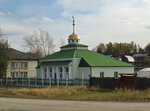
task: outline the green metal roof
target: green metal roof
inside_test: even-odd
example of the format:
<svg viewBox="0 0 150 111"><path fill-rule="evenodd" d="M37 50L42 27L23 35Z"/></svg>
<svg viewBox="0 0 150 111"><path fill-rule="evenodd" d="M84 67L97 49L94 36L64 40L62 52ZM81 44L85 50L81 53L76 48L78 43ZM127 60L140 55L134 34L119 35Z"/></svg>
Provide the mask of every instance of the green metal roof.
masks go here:
<svg viewBox="0 0 150 111"><path fill-rule="evenodd" d="M62 50L64 51L59 51L55 53L52 54L40 59L40 60L44 60L55 59L68 58L73 58L77 56L76 51L77 50ZM78 54L78 56L79 56L79 55Z"/></svg>
<svg viewBox="0 0 150 111"><path fill-rule="evenodd" d="M89 47L87 45L81 44L70 44L63 46L60 48L64 48L75 47Z"/></svg>
<svg viewBox="0 0 150 111"><path fill-rule="evenodd" d="M81 61L79 65L80 67L83 66L81 67L86 66L84 67L91 66L97 66L106 67L104 66L111 67L133 67L134 65L129 64L113 58L105 56L101 54L88 50L78 49L74 49L76 50L62 50L55 53L51 55L45 57L40 60L44 60L57 59L74 58L82 58Z"/></svg>
<svg viewBox="0 0 150 111"><path fill-rule="evenodd" d="M42 66L58 66L67 65L72 61L51 61L49 62L43 62L39 65Z"/></svg>
<svg viewBox="0 0 150 111"><path fill-rule="evenodd" d="M91 66L99 66L103 67L107 66L108 68L108 66L113 67L117 67L115 66L120 67L133 67L133 65L123 62L119 60L113 59L115 58L108 57L98 53L88 50L77 50L76 53L80 53L79 54L87 63L88 64Z"/></svg>

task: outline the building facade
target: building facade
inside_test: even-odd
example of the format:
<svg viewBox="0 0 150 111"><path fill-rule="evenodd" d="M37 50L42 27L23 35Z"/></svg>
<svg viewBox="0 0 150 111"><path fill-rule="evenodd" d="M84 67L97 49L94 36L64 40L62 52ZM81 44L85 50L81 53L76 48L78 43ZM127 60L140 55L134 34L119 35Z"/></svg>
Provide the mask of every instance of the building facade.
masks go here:
<svg viewBox="0 0 150 111"><path fill-rule="evenodd" d="M11 58L8 63L7 76L9 78L28 78L32 77L35 78L36 76L36 69L38 61L39 60L27 54L11 48L9 49L10 51L8 52L12 53L10 55Z"/></svg>

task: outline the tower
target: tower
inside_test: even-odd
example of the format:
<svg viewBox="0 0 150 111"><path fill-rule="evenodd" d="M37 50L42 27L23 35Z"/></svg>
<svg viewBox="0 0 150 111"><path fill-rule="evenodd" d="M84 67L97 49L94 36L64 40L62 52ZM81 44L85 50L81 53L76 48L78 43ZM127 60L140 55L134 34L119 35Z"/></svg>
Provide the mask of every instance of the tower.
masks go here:
<svg viewBox="0 0 150 111"><path fill-rule="evenodd" d="M75 21L74 16L72 16L73 20L73 32L70 36L69 34L68 40L68 44L78 44L80 40L79 36L76 34L75 33Z"/></svg>

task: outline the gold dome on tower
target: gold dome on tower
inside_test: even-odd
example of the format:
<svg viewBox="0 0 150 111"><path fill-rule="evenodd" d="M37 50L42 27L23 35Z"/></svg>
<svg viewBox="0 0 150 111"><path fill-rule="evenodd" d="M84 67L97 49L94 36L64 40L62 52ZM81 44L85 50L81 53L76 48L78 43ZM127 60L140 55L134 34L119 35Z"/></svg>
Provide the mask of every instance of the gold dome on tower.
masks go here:
<svg viewBox="0 0 150 111"><path fill-rule="evenodd" d="M73 33L70 35L69 36L68 40L80 40L79 36L76 34L75 33L75 23L74 16L72 16L73 20Z"/></svg>
<svg viewBox="0 0 150 111"><path fill-rule="evenodd" d="M78 35L74 33L73 33L70 35L69 36L68 40L79 40L80 39Z"/></svg>

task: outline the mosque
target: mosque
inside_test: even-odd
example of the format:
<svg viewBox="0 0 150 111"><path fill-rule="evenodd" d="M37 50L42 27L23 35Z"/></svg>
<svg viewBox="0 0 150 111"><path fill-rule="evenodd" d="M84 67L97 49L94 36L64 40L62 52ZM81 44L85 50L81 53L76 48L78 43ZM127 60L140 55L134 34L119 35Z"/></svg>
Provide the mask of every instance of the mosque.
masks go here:
<svg viewBox="0 0 150 111"><path fill-rule="evenodd" d="M75 21L73 16L73 32L68 38L68 45L67 45L60 47L60 51L57 52L47 56L40 59L40 63L38 69L37 77L40 78L62 79L66 79L66 78L74 80L77 79L82 79L80 78L88 79L91 77L98 77L102 78L109 77L113 77L116 79L118 79L119 75L119 73L134 73L134 66L132 65L110 57L105 56L101 54L88 50L88 46L83 44L80 44L80 40L79 36L75 33Z"/></svg>

